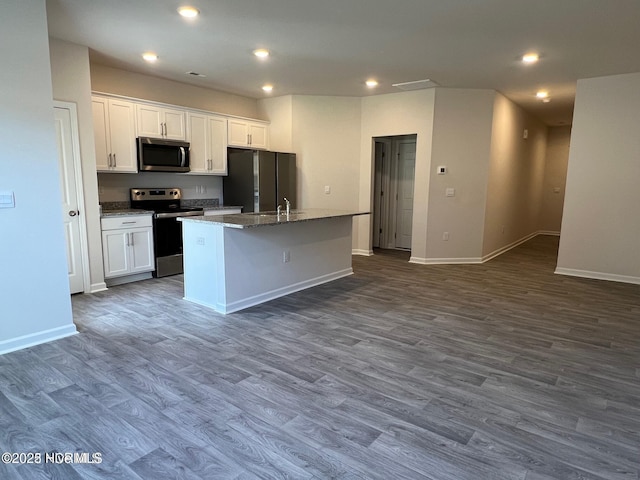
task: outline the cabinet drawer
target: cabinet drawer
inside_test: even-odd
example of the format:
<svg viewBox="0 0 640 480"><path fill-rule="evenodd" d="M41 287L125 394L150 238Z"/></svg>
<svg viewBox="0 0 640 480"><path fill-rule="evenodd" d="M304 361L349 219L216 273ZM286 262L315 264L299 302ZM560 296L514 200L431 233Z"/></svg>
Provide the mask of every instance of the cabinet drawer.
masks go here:
<svg viewBox="0 0 640 480"><path fill-rule="evenodd" d="M101 221L101 226L102 230L110 230L127 228L152 227L152 215L133 215L131 216L118 216L102 218Z"/></svg>

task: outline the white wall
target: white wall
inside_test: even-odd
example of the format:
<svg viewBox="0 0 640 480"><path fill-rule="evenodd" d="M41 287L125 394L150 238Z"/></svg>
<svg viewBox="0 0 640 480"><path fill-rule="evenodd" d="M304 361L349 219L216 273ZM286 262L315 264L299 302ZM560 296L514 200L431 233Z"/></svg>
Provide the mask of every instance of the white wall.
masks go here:
<svg viewBox="0 0 640 480"><path fill-rule="evenodd" d="M537 232L544 174L545 155L547 132L546 126L500 94L496 94L494 108L491 148L491 156L485 215L483 254L484 260L499 253ZM528 138L523 138L524 129L528 129Z"/></svg>
<svg viewBox="0 0 640 480"><path fill-rule="evenodd" d="M15 208L0 209L0 332L0 353L75 333L71 308L61 202L60 182L54 124L50 65L47 32L45 0L4 0L0 17L0 62L3 66L0 75L0 142L7 147L0 154L0 192L12 191L15 195Z"/></svg>
<svg viewBox="0 0 640 480"><path fill-rule="evenodd" d="M638 126L640 122L640 73L578 80L570 148L565 200L557 268L558 273L636 283L640 283L640 138Z"/></svg>
<svg viewBox="0 0 640 480"><path fill-rule="evenodd" d="M293 152L293 95L289 95L279 97L262 99L258 101L258 106L261 118L269 120L270 150L284 152Z"/></svg>
<svg viewBox="0 0 640 480"><path fill-rule="evenodd" d="M107 93L172 104L226 114L261 119L256 99L241 96L151 76L118 69L96 64L91 64L91 86L93 91Z"/></svg>
<svg viewBox="0 0 640 480"><path fill-rule="evenodd" d="M77 107L80 150L84 196L84 200L81 204L82 208L81 217L86 222L91 292L105 289L101 241L100 222L98 206L98 187L96 175L96 161L92 114L89 57L88 48L83 46L57 40L52 38L49 45L53 94L55 100L67 101L75 103Z"/></svg>
<svg viewBox="0 0 640 480"><path fill-rule="evenodd" d="M358 209L358 195L360 131L360 99L352 97L306 96L294 96L292 100L292 150L297 154L298 178L298 194L299 208L307 208ZM328 195L324 193L325 186L329 186L332 192Z"/></svg>
<svg viewBox="0 0 640 480"><path fill-rule="evenodd" d="M560 231L565 194L566 177L569 153L571 126L562 126L548 128L545 168L539 223L539 231L550 234L560 234Z"/></svg>
<svg viewBox="0 0 640 480"><path fill-rule="evenodd" d="M409 134L416 134L416 154L412 241L412 257L425 258L427 247L427 224L428 194L430 178L435 89L414 91L366 97L362 98L360 149L358 197L359 201L358 206L360 211L371 211L373 207L374 137L394 136ZM354 241L358 252L367 253L372 251L372 215L354 217Z"/></svg>
<svg viewBox="0 0 640 480"><path fill-rule="evenodd" d="M421 260L431 263L479 262L482 250L485 202L489 172L493 111L495 91L486 90L436 88L428 210L427 243L427 258ZM446 175L436 175L437 166L447 166ZM446 197L447 188L455 188L455 197ZM449 240L443 241L443 232L448 232Z"/></svg>

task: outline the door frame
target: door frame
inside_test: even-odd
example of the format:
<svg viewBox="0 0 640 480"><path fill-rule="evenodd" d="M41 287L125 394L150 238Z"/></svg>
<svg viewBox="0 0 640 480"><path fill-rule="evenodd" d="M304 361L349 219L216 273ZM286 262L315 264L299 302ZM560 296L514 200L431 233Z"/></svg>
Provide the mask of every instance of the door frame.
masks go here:
<svg viewBox="0 0 640 480"><path fill-rule="evenodd" d="M377 136L372 138L372 181L371 185L372 197L370 212L373 212L371 226L371 244L373 249L375 235L379 235L379 248L408 251L405 249L396 247L397 207L398 203L398 164L399 144L403 142L411 142L417 144L417 134L399 134L401 135ZM386 161L382 172L378 172L377 167L378 161L376 147L378 143L384 145ZM379 193L377 189L379 185L385 192L383 199L376 198ZM382 233L375 232L380 229L380 223L382 223ZM377 173L381 173L382 178L377 178ZM413 181L415 190L415 174ZM413 218L412 220L412 236L413 234ZM378 204L378 210L375 209Z"/></svg>
<svg viewBox="0 0 640 480"><path fill-rule="evenodd" d="M76 103L72 102L53 100L53 107L63 109L69 110L70 114L72 144L72 148L74 159L74 167L76 194L79 213L78 217L81 257L83 280L83 293L87 293L91 291L88 247L88 238L86 220L86 209L84 199L84 195L82 171L82 159L80 153L80 143L77 107ZM58 173L62 176L62 171Z"/></svg>

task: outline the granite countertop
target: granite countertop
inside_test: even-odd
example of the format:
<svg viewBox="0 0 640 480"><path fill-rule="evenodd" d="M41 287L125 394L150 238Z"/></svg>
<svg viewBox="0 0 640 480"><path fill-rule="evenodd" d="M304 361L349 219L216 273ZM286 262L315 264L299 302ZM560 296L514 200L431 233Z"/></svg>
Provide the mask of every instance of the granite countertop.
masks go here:
<svg viewBox="0 0 640 480"><path fill-rule="evenodd" d="M241 209L244 207L240 206L239 206L219 205L217 206L206 206L202 208L206 211L213 210L217 210L236 209Z"/></svg>
<svg viewBox="0 0 640 480"><path fill-rule="evenodd" d="M148 210L136 209L128 209L124 209L102 210L101 218L117 216L145 215L151 215L155 212Z"/></svg>
<svg viewBox="0 0 640 480"><path fill-rule="evenodd" d="M247 228L278 225L283 224L349 216L365 215L371 212L361 212L346 210L320 209L304 209L302 210L292 210L288 216L285 212L279 215L275 212L266 212L222 215L214 216L204 216L182 217L177 220L184 222L198 222L224 226L225 227L242 229Z"/></svg>

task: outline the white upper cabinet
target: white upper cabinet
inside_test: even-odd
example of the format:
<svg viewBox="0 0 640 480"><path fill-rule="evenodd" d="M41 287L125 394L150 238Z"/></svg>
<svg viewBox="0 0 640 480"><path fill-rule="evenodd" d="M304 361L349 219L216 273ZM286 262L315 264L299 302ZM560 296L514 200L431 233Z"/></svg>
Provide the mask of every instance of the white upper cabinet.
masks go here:
<svg viewBox="0 0 640 480"><path fill-rule="evenodd" d="M166 138L164 139L182 140L186 140L185 117L185 111L183 110L161 107L154 105L136 104L137 126L137 135L143 137Z"/></svg>
<svg viewBox="0 0 640 480"><path fill-rule="evenodd" d="M269 140L268 137L268 125L262 122L233 118L229 118L228 123L228 146L245 147L259 149L268 149Z"/></svg>
<svg viewBox="0 0 640 480"><path fill-rule="evenodd" d="M188 112L187 116L188 132L188 140L190 143L190 165L191 173L198 174L205 174L226 175L227 171L227 121L226 117L192 112Z"/></svg>
<svg viewBox="0 0 640 480"><path fill-rule="evenodd" d="M96 165L98 171L119 173L137 173L137 158L135 124L135 107L132 102L93 96L92 101L93 118L96 152Z"/></svg>

